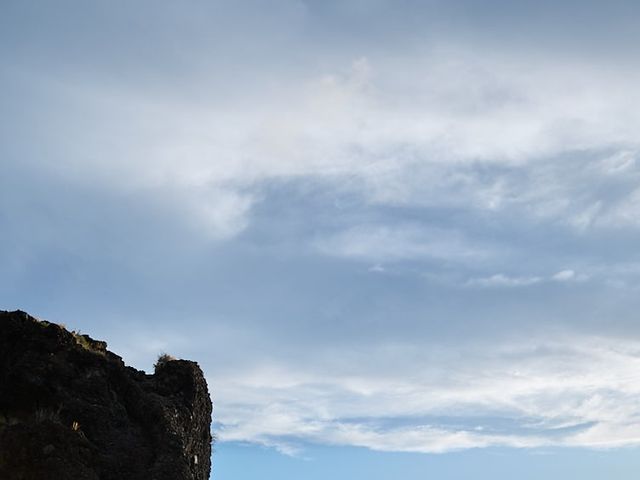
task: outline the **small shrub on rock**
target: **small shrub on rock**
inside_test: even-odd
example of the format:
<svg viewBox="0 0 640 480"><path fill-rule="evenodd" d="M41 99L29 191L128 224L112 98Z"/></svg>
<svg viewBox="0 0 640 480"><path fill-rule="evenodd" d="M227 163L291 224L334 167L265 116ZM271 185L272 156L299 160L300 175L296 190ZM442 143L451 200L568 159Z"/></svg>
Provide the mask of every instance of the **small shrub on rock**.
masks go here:
<svg viewBox="0 0 640 480"><path fill-rule="evenodd" d="M177 358L173 356L166 353L161 353L163 354L160 354L155 364L154 365L154 369L156 370L168 362L177 360Z"/></svg>

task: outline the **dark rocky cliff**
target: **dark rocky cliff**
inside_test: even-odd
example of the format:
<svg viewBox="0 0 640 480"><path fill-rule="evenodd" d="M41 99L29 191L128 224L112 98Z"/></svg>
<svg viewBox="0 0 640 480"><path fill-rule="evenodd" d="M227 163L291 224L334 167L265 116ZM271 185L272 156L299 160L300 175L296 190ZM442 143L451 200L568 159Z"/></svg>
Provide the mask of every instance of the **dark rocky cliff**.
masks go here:
<svg viewBox="0 0 640 480"><path fill-rule="evenodd" d="M207 480L210 473L211 436L210 429L212 406L202 371L195 362L180 360L162 362L156 368L155 374L149 375L125 365L120 357L108 351L106 343L70 332L58 325L38 320L23 312L0 312L0 480L63 480Z"/></svg>

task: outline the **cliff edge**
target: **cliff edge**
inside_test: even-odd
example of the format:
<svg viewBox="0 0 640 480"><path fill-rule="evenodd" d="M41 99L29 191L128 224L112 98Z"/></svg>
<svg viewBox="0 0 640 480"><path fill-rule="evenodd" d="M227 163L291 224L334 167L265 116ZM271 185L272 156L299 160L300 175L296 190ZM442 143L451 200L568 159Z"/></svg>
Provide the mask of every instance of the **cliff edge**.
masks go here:
<svg viewBox="0 0 640 480"><path fill-rule="evenodd" d="M153 376L124 365L122 358L107 350L106 343L69 331L56 324L38 320L21 311L9 312L0 311L0 480L63 480L207 480L210 474L211 436L210 430L212 406L204 376L197 363L183 360L160 361Z"/></svg>

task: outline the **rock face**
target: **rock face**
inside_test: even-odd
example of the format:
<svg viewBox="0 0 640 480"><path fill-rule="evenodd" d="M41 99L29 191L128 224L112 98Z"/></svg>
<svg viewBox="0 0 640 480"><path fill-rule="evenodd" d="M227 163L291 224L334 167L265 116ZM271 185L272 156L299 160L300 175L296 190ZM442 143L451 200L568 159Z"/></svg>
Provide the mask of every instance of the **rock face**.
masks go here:
<svg viewBox="0 0 640 480"><path fill-rule="evenodd" d="M180 360L160 361L153 376L124 365L120 357L108 351L106 343L68 331L61 326L38 320L23 312L0 312L0 480L207 480L210 473L211 436L210 429L212 406L203 372L195 362Z"/></svg>

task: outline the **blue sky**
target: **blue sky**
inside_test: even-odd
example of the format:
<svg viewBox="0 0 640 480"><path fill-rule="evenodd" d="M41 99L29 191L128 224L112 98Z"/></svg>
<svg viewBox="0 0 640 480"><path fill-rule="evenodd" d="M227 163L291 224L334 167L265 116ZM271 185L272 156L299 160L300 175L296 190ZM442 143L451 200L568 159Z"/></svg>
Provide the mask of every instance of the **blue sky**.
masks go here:
<svg viewBox="0 0 640 480"><path fill-rule="evenodd" d="M44 2L7 0L0 7L0 303L105 339L130 365L149 370L160 351L198 361L205 371L214 397L217 443L213 474L219 478L422 478L614 478L635 479L640 438L640 257L637 251L640 228L640 70L635 46L640 42L636 2L556 2L360 0L330 1Z"/></svg>

